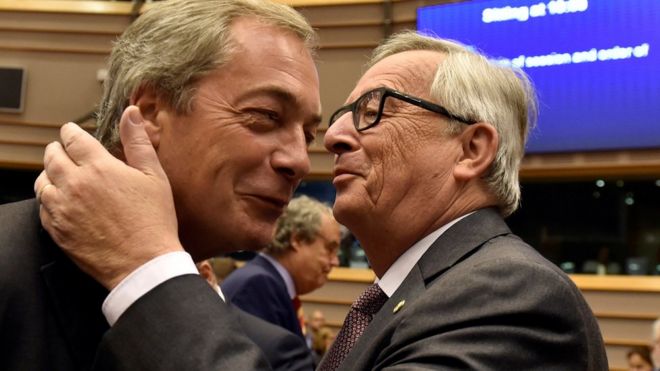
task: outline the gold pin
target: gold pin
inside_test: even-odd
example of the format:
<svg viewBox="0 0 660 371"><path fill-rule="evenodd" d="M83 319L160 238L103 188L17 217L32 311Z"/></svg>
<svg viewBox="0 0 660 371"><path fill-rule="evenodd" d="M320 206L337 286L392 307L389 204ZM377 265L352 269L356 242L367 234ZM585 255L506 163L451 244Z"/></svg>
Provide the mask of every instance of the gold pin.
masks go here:
<svg viewBox="0 0 660 371"><path fill-rule="evenodd" d="M394 314L401 310L405 304L405 300L402 300L394 307L393 312Z"/></svg>

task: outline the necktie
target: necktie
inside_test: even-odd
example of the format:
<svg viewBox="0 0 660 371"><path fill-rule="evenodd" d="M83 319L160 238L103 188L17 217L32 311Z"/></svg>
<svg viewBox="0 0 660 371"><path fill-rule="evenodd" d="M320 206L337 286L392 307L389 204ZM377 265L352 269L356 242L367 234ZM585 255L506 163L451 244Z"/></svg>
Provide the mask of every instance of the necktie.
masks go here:
<svg viewBox="0 0 660 371"><path fill-rule="evenodd" d="M304 316L302 309L302 305L300 300L298 296L295 296L292 300L293 307L300 326L302 332L305 333L305 329Z"/></svg>
<svg viewBox="0 0 660 371"><path fill-rule="evenodd" d="M343 361L373 318L387 300L387 296L377 284L373 284L364 291L360 296L352 305L342 327L339 332L336 339L328 352L321 362L318 369L320 371L327 371L336 370Z"/></svg>

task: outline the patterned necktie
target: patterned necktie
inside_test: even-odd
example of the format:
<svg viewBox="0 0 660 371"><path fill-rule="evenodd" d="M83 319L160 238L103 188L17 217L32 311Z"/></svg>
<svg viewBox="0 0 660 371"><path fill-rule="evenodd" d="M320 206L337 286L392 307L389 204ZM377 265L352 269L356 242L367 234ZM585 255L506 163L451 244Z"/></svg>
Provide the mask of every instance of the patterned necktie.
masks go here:
<svg viewBox="0 0 660 371"><path fill-rule="evenodd" d="M319 371L327 371L336 370L341 364L373 318L387 300L387 296L377 284L373 284L364 291L360 296L352 305L342 327L330 349L326 355L322 360L318 368Z"/></svg>

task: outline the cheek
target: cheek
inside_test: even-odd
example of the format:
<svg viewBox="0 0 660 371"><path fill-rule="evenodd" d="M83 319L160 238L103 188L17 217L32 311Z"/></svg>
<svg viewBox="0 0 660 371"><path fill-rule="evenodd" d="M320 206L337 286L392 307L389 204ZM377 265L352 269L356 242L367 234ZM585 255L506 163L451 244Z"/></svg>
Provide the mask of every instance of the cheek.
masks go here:
<svg viewBox="0 0 660 371"><path fill-rule="evenodd" d="M371 162L372 166L367 187L370 197L374 203L382 202L403 192L404 193L410 181L416 176L411 165L415 163L410 157L412 148L405 141L401 141L397 135L390 135L382 142L382 146L371 158Z"/></svg>

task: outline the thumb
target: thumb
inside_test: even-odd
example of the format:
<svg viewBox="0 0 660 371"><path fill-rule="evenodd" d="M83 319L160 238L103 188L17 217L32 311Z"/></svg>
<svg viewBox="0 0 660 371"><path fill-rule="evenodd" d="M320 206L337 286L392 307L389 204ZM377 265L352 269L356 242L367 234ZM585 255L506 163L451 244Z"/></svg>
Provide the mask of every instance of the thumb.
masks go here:
<svg viewBox="0 0 660 371"><path fill-rule="evenodd" d="M146 174L150 174L165 177L164 171L160 163L155 150L145 129L144 123L144 119L138 107L134 106L128 106L122 115L119 126L120 137L127 164L137 169Z"/></svg>

